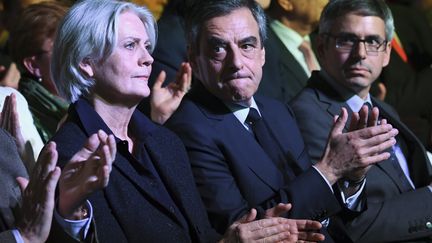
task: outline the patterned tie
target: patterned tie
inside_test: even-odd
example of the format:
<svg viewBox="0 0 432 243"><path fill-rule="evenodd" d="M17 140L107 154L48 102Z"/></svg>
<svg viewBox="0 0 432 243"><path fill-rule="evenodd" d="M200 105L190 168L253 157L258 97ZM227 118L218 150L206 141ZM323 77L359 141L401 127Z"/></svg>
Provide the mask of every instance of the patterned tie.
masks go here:
<svg viewBox="0 0 432 243"><path fill-rule="evenodd" d="M316 64L312 48L311 47L310 42L305 40L305 41L302 42L298 48L303 54L305 61L310 72L311 72L314 70L319 70L318 65Z"/></svg>

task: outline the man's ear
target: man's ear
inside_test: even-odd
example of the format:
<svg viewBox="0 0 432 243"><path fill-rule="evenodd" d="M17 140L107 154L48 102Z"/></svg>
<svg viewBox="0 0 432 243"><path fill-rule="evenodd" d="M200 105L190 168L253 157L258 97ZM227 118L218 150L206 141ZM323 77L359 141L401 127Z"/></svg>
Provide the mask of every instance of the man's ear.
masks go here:
<svg viewBox="0 0 432 243"><path fill-rule="evenodd" d="M80 70L84 72L88 77L93 77L94 75L94 71L89 58L84 58L79 64L79 66Z"/></svg>
<svg viewBox="0 0 432 243"><path fill-rule="evenodd" d="M392 47L392 46L391 42L390 42L386 44L386 49L384 53L385 56L383 62L383 67L385 67L389 64L390 60L391 53Z"/></svg>
<svg viewBox="0 0 432 243"><path fill-rule="evenodd" d="M41 77L41 73L38 62L36 60L36 56L30 56L32 57L27 57L23 59L23 64L26 70L31 74L36 77Z"/></svg>
<svg viewBox="0 0 432 243"><path fill-rule="evenodd" d="M292 11L294 7L290 0L277 0L277 2L281 9L282 9L287 12L288 12Z"/></svg>

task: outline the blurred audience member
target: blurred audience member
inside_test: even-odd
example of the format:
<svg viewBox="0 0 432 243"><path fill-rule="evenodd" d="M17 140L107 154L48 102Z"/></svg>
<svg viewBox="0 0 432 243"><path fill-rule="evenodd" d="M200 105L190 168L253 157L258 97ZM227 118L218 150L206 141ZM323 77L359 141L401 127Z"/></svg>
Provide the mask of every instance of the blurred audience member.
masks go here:
<svg viewBox="0 0 432 243"><path fill-rule="evenodd" d="M2 111L0 117L0 126L12 134L17 134L17 130L21 134L20 139L15 140L19 149L20 155L26 164L27 169L30 171L43 146L44 145L34 124L33 119L26 100L17 90L7 87L0 87L0 108Z"/></svg>
<svg viewBox="0 0 432 243"><path fill-rule="evenodd" d="M328 0L312 0L308 1L300 0L288 0L284 1L272 1L267 12L270 18L268 25L268 38L265 42L265 46L266 62L263 68L263 76L257 93L277 99L285 103L289 102L306 84L308 78L313 70L319 70L319 64L313 50L310 35L317 27L321 12Z"/></svg>
<svg viewBox="0 0 432 243"><path fill-rule="evenodd" d="M432 0L418 0L416 1L415 1L417 5L416 6L424 13L428 20L428 24L432 27Z"/></svg>
<svg viewBox="0 0 432 243"><path fill-rule="evenodd" d="M93 206L98 236L101 242L140 242L144 239L149 242L215 242L219 237L211 227L194 183L187 156L182 143L173 133L162 127L153 123L135 108L142 99L151 93L147 84L153 60L150 53L154 48L156 36L156 28L153 17L148 9L128 2L105 0L101 1L83 0L72 7L59 28L53 51L52 75L61 92L72 104L66 121L52 139L58 144L60 165L66 168L71 165L68 161L90 135L100 129L115 137L117 149L110 179L109 186L104 189L90 185L82 189L88 194L76 195L76 201L83 201L88 197ZM248 222L254 220L257 212L253 210L247 216L234 223L225 236L224 240L238 241L242 238L254 239L273 237L273 241L289 240L295 243L299 231L319 229L319 223L306 220L295 220L278 218L264 219L258 222ZM59 213L67 218L77 205L59 198ZM177 79L189 79L191 75L190 64L183 64Z"/></svg>
<svg viewBox="0 0 432 243"><path fill-rule="evenodd" d="M66 112L68 105L69 104L59 97L55 85L51 79L50 72L51 51L58 24L65 14L67 9L64 5L54 2L42 2L44 3L33 4L24 9L17 20L14 27L11 31L10 42L11 55L13 59L19 66L22 71L22 77L19 83L19 89L28 102L35 121L35 124L44 142L47 142L55 131L59 122Z"/></svg>
<svg viewBox="0 0 432 243"><path fill-rule="evenodd" d="M152 13L156 20L158 20L161 16L164 11L165 5L167 5L170 0L132 0L133 3L140 5L146 6Z"/></svg>

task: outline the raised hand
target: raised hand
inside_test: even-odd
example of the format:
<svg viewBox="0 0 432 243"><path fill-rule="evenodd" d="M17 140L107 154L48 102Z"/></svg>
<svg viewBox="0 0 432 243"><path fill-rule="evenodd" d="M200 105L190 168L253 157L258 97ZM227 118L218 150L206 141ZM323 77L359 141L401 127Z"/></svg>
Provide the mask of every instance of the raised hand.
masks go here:
<svg viewBox="0 0 432 243"><path fill-rule="evenodd" d="M166 77L166 73L163 71L160 73L152 89L152 94L150 99L151 111L151 119L155 122L162 124L174 113L180 104L182 99L189 89L191 84L192 76L192 70L189 63L182 63L179 71L176 77L176 81L169 83L166 87L162 87Z"/></svg>
<svg viewBox="0 0 432 243"><path fill-rule="evenodd" d="M321 224L319 222L308 220L297 220L278 217L277 216L291 210L291 204L280 204L266 211L265 219L258 220L254 221L256 217L257 213L255 209L251 209L251 211L235 222L229 227L225 234L223 239L219 242L296 242L300 241L313 242L324 240L324 235L314 232L321 228Z"/></svg>
<svg viewBox="0 0 432 243"><path fill-rule="evenodd" d="M288 219L287 223L291 223L292 227L297 227L298 233L298 240L309 242L323 241L325 239L324 235L316 232L318 230L323 226L318 221L293 219ZM272 208L266 210L264 218L281 217L291 209L292 205L288 203L286 204L280 203Z"/></svg>
<svg viewBox="0 0 432 243"><path fill-rule="evenodd" d="M0 126L11 134L15 141L20 156L24 163L26 167L28 172L30 173L35 163L34 158L33 150L30 143L25 141L22 135L21 128L19 121L19 115L17 109L16 94L12 93L11 95L5 97L2 111L0 114Z"/></svg>
<svg viewBox="0 0 432 243"><path fill-rule="evenodd" d="M47 239L50 231L51 225L55 202L55 189L60 176L60 168L56 166L58 155L56 149L56 144L53 142L49 142L44 148L40 154L37 162L28 182L26 178L18 177L17 179L22 191L22 217L18 220L17 227L23 237L25 242L45 242Z"/></svg>
<svg viewBox="0 0 432 243"><path fill-rule="evenodd" d="M97 134L91 135L81 150L76 153L64 168L59 184L59 200L58 211L60 215L67 219L82 219L82 206L90 194L107 186L109 181L109 177L114 159L116 154L116 143L113 135L108 135L100 129Z"/></svg>
<svg viewBox="0 0 432 243"><path fill-rule="evenodd" d="M316 164L316 168L325 175L328 181L333 184L341 178L353 173L357 170L365 168L370 165L384 160L389 158L390 154L384 151L394 145L396 141L394 137L398 134L398 130L393 128L390 124L383 124L343 133L343 129L347 121L348 116L346 108L342 108L341 114L337 119L330 133L325 151L321 160Z"/></svg>

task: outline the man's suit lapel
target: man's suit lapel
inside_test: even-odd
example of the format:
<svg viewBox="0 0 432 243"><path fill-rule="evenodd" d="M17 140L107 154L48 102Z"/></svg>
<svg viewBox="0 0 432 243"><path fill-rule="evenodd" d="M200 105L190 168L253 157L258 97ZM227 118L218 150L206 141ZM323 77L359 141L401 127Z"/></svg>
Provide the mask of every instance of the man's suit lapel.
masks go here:
<svg viewBox="0 0 432 243"><path fill-rule="evenodd" d="M319 72L314 71L309 81L307 86L320 91L316 93L319 101L326 106L326 109L330 116L334 117L334 116L342 114L341 113L342 106L346 108L348 112L348 119L345 125L344 132L348 131L351 118L352 111L350 107L346 104L346 100L339 95L324 79L320 77Z"/></svg>
<svg viewBox="0 0 432 243"><path fill-rule="evenodd" d="M399 120L393 112L388 109L378 100L372 97L372 103L379 108L381 117L386 118L389 123L399 130L399 136L404 140L407 145L409 154L405 154L410 171L410 175L412 180L416 187L421 187L429 185L432 174L432 167L426 155L426 151L414 134L410 131L408 127Z"/></svg>
<svg viewBox="0 0 432 243"><path fill-rule="evenodd" d="M281 151L281 156L280 160L284 163L289 165L289 169L295 174L293 175L298 175L307 170L312 164L299 164L297 158L289 151L293 150L287 142L290 138L283 135L285 134L280 132L283 131L284 127L279 126L280 120L276 114L272 114L272 107L266 107L265 104L260 101L259 97L255 97L256 102L259 108L264 121L266 123L267 127L279 146L279 150ZM282 124L285 126L288 124ZM282 148L286 148L283 151Z"/></svg>
<svg viewBox="0 0 432 243"><path fill-rule="evenodd" d="M278 190L283 182L283 175L257 142L251 133L249 133L227 107L218 99L210 93L197 81L194 87L189 94L189 98L199 104L202 112L213 124L215 130L220 132L226 141L232 141L231 145L237 148L237 157L252 158L243 160L247 165L255 174L259 178L266 184L274 190Z"/></svg>

